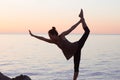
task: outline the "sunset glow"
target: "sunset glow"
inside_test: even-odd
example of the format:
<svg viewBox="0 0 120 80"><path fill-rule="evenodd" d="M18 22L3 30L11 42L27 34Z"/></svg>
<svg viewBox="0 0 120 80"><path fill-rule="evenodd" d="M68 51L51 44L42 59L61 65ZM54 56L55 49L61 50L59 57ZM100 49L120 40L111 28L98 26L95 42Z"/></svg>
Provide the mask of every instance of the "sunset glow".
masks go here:
<svg viewBox="0 0 120 80"><path fill-rule="evenodd" d="M27 33L27 29L31 29L31 31L38 33L47 33L48 30L53 26L55 26L59 32L61 32L69 28L70 27L79 20L79 18L78 16L80 12L81 7L84 11L85 18L88 25L90 27L91 33L102 34L120 34L120 0L0 0L0 33ZM74 33L81 33L82 31L82 29L78 27L77 27Z"/></svg>

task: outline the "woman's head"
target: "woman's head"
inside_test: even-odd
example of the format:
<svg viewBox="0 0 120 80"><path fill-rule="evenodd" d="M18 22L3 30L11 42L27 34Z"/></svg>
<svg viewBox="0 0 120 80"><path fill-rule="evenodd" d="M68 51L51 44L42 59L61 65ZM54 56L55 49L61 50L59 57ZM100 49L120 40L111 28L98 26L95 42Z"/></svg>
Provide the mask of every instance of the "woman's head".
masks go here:
<svg viewBox="0 0 120 80"><path fill-rule="evenodd" d="M52 27L52 29L48 31L49 35L55 36L53 35L57 36L58 34L58 33L55 27Z"/></svg>
<svg viewBox="0 0 120 80"><path fill-rule="evenodd" d="M53 28L48 31L48 32L50 39L55 41L57 39L58 33L55 27L51 27Z"/></svg>

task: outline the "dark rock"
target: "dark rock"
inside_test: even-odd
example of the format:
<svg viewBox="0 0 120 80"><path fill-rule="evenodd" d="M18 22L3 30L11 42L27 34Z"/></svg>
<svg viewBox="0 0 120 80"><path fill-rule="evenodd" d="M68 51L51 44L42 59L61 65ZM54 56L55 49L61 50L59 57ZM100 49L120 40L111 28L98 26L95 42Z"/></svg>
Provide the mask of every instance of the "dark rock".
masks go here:
<svg viewBox="0 0 120 80"><path fill-rule="evenodd" d="M0 80L31 80L29 76L25 75L16 76L15 78L9 78L9 77L5 75L0 72Z"/></svg>

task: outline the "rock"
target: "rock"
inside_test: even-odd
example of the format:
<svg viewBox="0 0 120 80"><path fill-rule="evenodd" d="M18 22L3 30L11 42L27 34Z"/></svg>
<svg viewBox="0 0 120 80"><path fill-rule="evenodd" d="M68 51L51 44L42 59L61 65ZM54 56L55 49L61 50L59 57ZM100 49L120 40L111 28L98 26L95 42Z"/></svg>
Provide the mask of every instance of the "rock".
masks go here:
<svg viewBox="0 0 120 80"><path fill-rule="evenodd" d="M6 76L0 72L0 80L10 80L12 79Z"/></svg>
<svg viewBox="0 0 120 80"><path fill-rule="evenodd" d="M13 80L32 80L26 75L21 75L19 76L18 76L14 78L11 79Z"/></svg>
<svg viewBox="0 0 120 80"><path fill-rule="evenodd" d="M29 76L25 75L16 76L15 78L9 78L9 77L5 75L0 72L0 80L31 80Z"/></svg>

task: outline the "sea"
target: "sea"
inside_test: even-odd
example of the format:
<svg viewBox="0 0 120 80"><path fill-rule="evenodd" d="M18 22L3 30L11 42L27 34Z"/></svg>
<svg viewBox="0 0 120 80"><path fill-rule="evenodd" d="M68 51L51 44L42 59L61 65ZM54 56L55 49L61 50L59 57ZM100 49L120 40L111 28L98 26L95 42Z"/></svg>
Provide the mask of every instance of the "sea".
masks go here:
<svg viewBox="0 0 120 80"><path fill-rule="evenodd" d="M22 74L24 75L28 75L32 80L72 80L74 71L73 68L73 58L69 59L71 60L66 60L62 52L56 45L45 42L30 36L29 34L0 34L0 72L1 72L5 75L10 77L11 78L18 76ZM82 56L79 69L79 73L78 80L120 80L120 35L105 35L91 34L88 38L81 52ZM74 42L80 39L82 35L80 34L71 34L65 37L71 42ZM48 38L48 35L46 34L38 34L36 35L42 36Z"/></svg>

